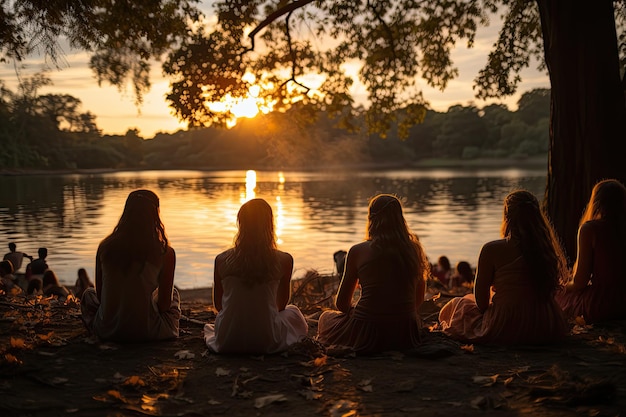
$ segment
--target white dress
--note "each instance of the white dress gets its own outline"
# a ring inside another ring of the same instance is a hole
[[[206,324],[204,328],[204,335],[207,346],[214,352],[227,353],[269,354],[284,351],[290,345],[298,341],[307,334],[308,328],[306,321],[300,310],[294,305],[287,305],[283,311],[278,311],[276,302],[279,280],[273,280],[262,283],[253,283],[247,282],[235,276],[230,275],[222,278],[223,293],[222,300],[222,310],[217,314],[214,325]]]

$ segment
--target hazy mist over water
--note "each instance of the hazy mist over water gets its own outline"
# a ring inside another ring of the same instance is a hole
[[[420,169],[412,170],[332,172],[200,171],[156,171],[74,175],[0,176],[0,230],[5,254],[10,241],[17,242],[18,249],[36,257],[38,247],[48,247],[48,263],[64,284],[74,285],[78,268],[84,267],[94,280],[95,252],[100,241],[111,232],[119,219],[128,193],[137,188],[151,189],[161,197],[161,215],[169,238],[177,256],[175,285],[182,289],[212,286],[214,257],[231,245],[236,229],[236,215],[240,205],[251,198],[265,198],[273,208],[280,248],[291,253],[295,261],[294,277],[302,276],[307,269],[316,269],[322,273],[334,271],[332,255],[338,249],[347,249],[353,244],[363,240],[369,198],[379,193],[393,193],[402,199],[408,224],[419,236],[431,261],[445,253],[453,264],[466,259],[474,266],[482,243],[499,237],[503,198],[510,190],[526,188],[542,199],[546,182],[545,170]]]

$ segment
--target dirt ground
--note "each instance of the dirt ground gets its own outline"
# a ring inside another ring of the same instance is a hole
[[[445,295],[426,302],[422,310],[425,327],[424,345],[411,352],[388,352],[374,356],[359,356],[337,348],[325,350],[311,339],[296,345],[284,354],[265,356],[230,356],[209,354],[201,336],[203,324],[214,319],[210,289],[181,291],[183,317],[180,339],[160,343],[134,344],[102,343],[87,333],[81,322],[78,306],[74,303],[63,304],[54,299],[0,296],[0,416],[217,416],[456,416],[626,416],[626,320],[593,326],[572,323],[572,335],[560,345],[537,347],[525,346],[505,347],[465,345],[449,340],[436,330],[437,311],[449,297]],[[327,295],[303,289],[294,290],[294,301],[308,314],[311,336],[316,332],[316,316],[331,301]],[[306,297],[317,297],[315,303]]]

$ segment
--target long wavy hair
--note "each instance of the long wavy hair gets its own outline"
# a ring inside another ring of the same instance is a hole
[[[606,179],[598,182],[594,187],[591,194],[590,199],[582,216],[580,222],[581,225],[590,220],[606,220],[614,224],[619,231],[623,232],[626,228],[626,187],[619,181],[612,179]]]
[[[403,215],[402,204],[398,198],[389,194],[379,194],[371,199],[369,206],[366,239],[370,241],[374,250],[382,254],[395,258],[406,267],[412,277],[420,277],[426,281],[430,272],[430,266],[418,237],[409,230]]]
[[[244,281],[260,283],[279,278],[280,266],[278,259],[273,213],[271,207],[265,200],[258,198],[250,200],[242,205],[237,215],[238,231],[234,239],[234,246],[225,261],[226,266],[231,273],[235,273]]]
[[[106,261],[116,262],[125,268],[135,261],[143,263],[151,257],[155,257],[164,254],[169,244],[165,229],[160,217],[158,196],[150,190],[140,189],[131,192],[127,198],[123,212],[112,233],[101,242],[102,257]]]
[[[519,242],[522,254],[530,270],[530,274],[539,296],[550,297],[568,277],[567,262],[561,244],[550,222],[540,207],[537,199],[533,194],[525,190],[518,190],[507,195],[504,201],[504,212],[501,230],[502,237],[506,239]]]

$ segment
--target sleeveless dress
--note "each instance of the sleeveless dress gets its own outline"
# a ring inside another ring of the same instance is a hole
[[[591,323],[615,319],[626,319],[626,271],[622,266],[624,255],[619,244],[612,235],[611,225],[598,220],[589,222],[593,225],[595,234],[592,273],[590,284],[582,290],[569,292],[562,291],[556,296],[557,301],[568,317],[573,318],[582,315],[587,323]]]
[[[179,337],[179,321],[181,316],[179,295],[177,289],[173,288],[173,298],[170,309],[165,312],[159,312],[156,304],[158,293],[158,279],[160,268],[148,262],[143,263],[134,263],[126,274],[114,267],[105,264],[102,268],[102,288],[101,301],[99,302],[94,288],[86,289],[81,300],[82,316],[86,326],[91,329],[100,339],[121,342],[136,342],[169,339]]]
[[[307,335],[308,326],[304,317],[296,305],[287,305],[283,311],[278,311],[276,303],[278,287],[280,280],[276,279],[260,283],[248,282],[234,275],[228,275],[222,278],[223,293],[222,300],[222,308],[218,313],[215,320],[215,324],[205,324],[204,329],[204,337],[207,345],[213,352],[224,353],[271,354],[286,350],[288,346],[297,342],[303,337]]]
[[[347,313],[332,310],[326,311],[319,318],[317,338],[322,344],[348,346],[359,353],[373,353],[394,350],[404,350],[419,346],[421,324],[416,309],[416,282],[398,267],[376,259],[360,266],[358,273],[361,290],[361,296],[356,305]]]
[[[539,299],[534,290],[524,258],[520,256],[496,270],[493,285],[494,293],[490,304],[483,314],[476,305],[474,294],[451,299],[440,311],[439,318],[443,333],[453,338],[464,342],[477,343],[510,344],[539,344],[552,342],[563,338],[567,333],[569,328],[560,308],[553,298]]]

